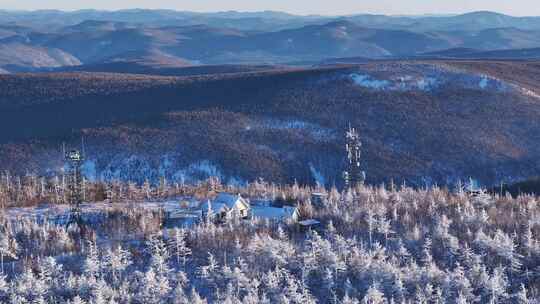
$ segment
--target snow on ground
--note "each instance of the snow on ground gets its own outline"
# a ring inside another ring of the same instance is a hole
[[[181,226],[189,226],[197,222],[202,217],[201,208],[201,202],[197,201],[190,197],[182,197],[163,201],[154,201],[123,203],[98,202],[81,204],[81,209],[84,219],[91,222],[105,213],[117,210],[125,210],[136,209],[140,211],[146,211],[150,212],[155,211],[163,212],[165,220],[165,227],[169,228]],[[8,220],[17,220],[26,219],[42,223],[47,222],[54,224],[61,225],[66,224],[69,218],[70,206],[66,204],[61,205],[49,204],[44,204],[36,207],[12,207],[4,210],[4,214]],[[297,215],[297,209],[293,207],[288,207],[278,208],[269,206],[269,201],[254,200],[251,205],[252,216],[260,219],[277,220],[294,219]]]
[[[320,171],[317,170],[312,163],[309,163],[309,168],[312,175],[316,182],[320,185],[326,185],[326,181],[325,178]]]
[[[188,218],[196,214],[197,208],[193,206],[188,206],[188,208],[183,208],[180,203],[182,201],[191,201],[191,198],[179,198],[164,201],[150,202],[115,203],[103,202],[85,203],[81,204],[82,213],[87,215],[92,214],[120,209],[125,209],[136,208],[151,211],[162,211],[168,213],[180,214],[184,213]],[[22,218],[33,219],[40,221],[47,219],[53,221],[68,216],[70,209],[70,205],[64,204],[60,205],[52,204],[44,204],[36,207],[12,207],[4,209],[4,213],[7,218],[14,219]]]
[[[97,179],[97,174],[96,165],[95,161],[91,160],[85,160],[82,166],[82,171],[86,179],[93,182]]]
[[[430,92],[449,85],[478,90],[506,91],[513,86],[499,79],[483,74],[474,74],[469,72],[447,69],[441,67],[425,65],[412,65],[393,69],[385,68],[348,74],[347,77],[356,85],[368,89],[379,91],[417,91]]]
[[[161,177],[166,177],[169,182],[177,182],[182,184],[189,183],[195,183],[199,181],[204,180],[212,176],[216,176],[227,182],[223,173],[220,167],[210,160],[204,159],[198,160],[186,165],[178,162],[176,157],[172,154],[165,154],[160,157],[158,161],[153,161],[151,157],[140,154],[134,154],[130,155],[118,155],[104,166],[98,170],[95,159],[90,159],[85,162],[83,166],[83,174],[92,181],[98,178],[102,180],[128,180],[143,184],[147,179],[152,183],[158,183]],[[236,184],[243,182],[240,178],[230,177],[231,183]]]
[[[312,138],[322,141],[327,141],[331,139],[335,138],[336,135],[333,129],[326,128],[317,124],[299,120],[294,120],[276,119],[272,118],[270,119],[265,119],[260,122],[258,127],[266,129],[277,130],[292,130],[307,131]]]
[[[182,183],[191,182],[214,176],[218,177],[223,178],[223,175],[220,169],[209,160],[202,160],[193,164],[189,165],[186,169],[178,170],[174,175],[174,179],[182,181]]]
[[[524,88],[520,87],[522,88],[519,88],[524,95],[532,97],[536,99],[540,99],[540,94],[537,93],[531,90]]]
[[[252,206],[251,211],[254,218],[266,219],[270,220],[274,220],[278,221],[290,219],[297,219],[297,217],[295,218],[297,210],[296,208],[286,206],[282,208],[273,207],[265,206]]]
[[[479,83],[479,87],[482,89],[484,89],[488,86],[489,80],[487,76],[483,75]]]
[[[157,171],[156,169],[152,167],[150,159],[142,155],[138,155],[134,154],[130,155],[118,154],[103,168],[99,171],[99,177],[104,180],[131,180],[143,183],[144,181],[142,177],[150,178],[156,175]]]
[[[375,79],[368,75],[362,74],[358,74],[354,73],[350,75],[350,76],[354,83],[358,85],[363,87],[370,88],[378,90],[383,90],[388,88],[392,85],[389,81],[385,80],[381,80]]]
[[[354,83],[362,87],[382,91],[386,90],[393,91],[410,91],[412,90],[429,91],[439,86],[439,80],[435,77],[428,76],[426,77],[421,77],[409,75],[403,75],[393,76],[388,79],[378,79],[372,76],[353,73],[349,75]]]

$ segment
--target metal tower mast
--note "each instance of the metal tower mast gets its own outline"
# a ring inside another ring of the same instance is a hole
[[[344,171],[343,176],[345,184],[345,189],[353,188],[364,183],[365,179],[365,172],[361,170],[360,163],[361,153],[361,149],[362,145],[360,139],[360,137],[356,129],[350,126],[346,134],[346,145],[345,145],[347,156],[347,169]]]
[[[70,219],[68,225],[74,223],[81,224],[81,214],[80,205],[83,201],[83,186],[82,165],[84,158],[80,151],[76,150],[71,151],[66,153],[65,158],[68,165],[67,174],[68,199],[71,209]]]

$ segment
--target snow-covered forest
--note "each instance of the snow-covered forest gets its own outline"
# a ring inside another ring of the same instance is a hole
[[[258,181],[241,188],[227,188],[214,179],[196,186],[170,185],[164,180],[158,185],[122,183],[85,185],[87,201],[103,201],[112,207],[86,214],[87,227],[81,229],[43,217],[26,217],[8,212],[14,209],[55,209],[63,203],[62,179],[18,178],[4,174],[0,183],[0,195],[3,208],[0,217],[0,303],[344,303],[537,303],[540,299],[540,246],[538,239],[540,232],[540,199],[532,196],[486,195],[471,196],[461,189],[426,188],[414,189],[404,186],[363,186],[342,193],[335,189],[313,188],[296,185],[280,186]],[[184,195],[203,201],[214,196],[216,189],[238,192],[251,200],[262,199],[300,206],[302,217],[320,220],[321,227],[303,230],[294,222],[276,222],[258,219],[232,220],[224,224],[216,224],[206,217],[190,227],[162,228],[163,212],[142,207],[149,202]],[[311,203],[313,192],[326,193],[322,204]]]

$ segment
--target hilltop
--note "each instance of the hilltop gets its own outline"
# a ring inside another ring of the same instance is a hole
[[[514,181],[536,175],[540,165],[537,161],[540,105],[538,101],[540,64],[526,62],[429,61],[391,61],[354,65],[286,69],[180,77],[101,73],[62,73],[7,75],[1,76],[0,105],[1,142],[0,153],[3,168],[21,172],[28,170],[48,172],[59,167],[61,142],[67,140],[69,145],[77,146],[84,135],[89,160],[85,167],[90,178],[117,178],[141,182],[148,178],[155,181],[164,176],[171,180],[193,181],[213,175],[221,176],[225,182],[241,182],[260,177],[281,182],[340,184],[343,165],[343,133],[349,122],[359,128],[364,145],[363,166],[368,171],[368,182],[403,181],[416,185],[427,183],[447,184],[473,177],[488,185]]]

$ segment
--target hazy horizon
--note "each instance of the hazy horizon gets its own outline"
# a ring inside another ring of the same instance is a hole
[[[395,15],[453,15],[479,11],[490,11],[515,16],[540,16],[540,7],[532,0],[517,0],[510,3],[506,1],[492,1],[484,0],[470,1],[466,0],[442,1],[412,0],[408,1],[382,0],[367,3],[351,0],[334,1],[330,3],[326,1],[317,1],[299,0],[294,2],[282,0],[268,1],[251,1],[245,0],[221,1],[214,0],[186,1],[168,1],[158,0],[154,1],[138,0],[107,1],[103,0],[87,1],[52,0],[45,2],[38,0],[27,0],[23,2],[19,0],[0,0],[0,6],[2,10],[30,11],[41,10],[52,10],[73,11],[87,9],[111,11],[129,9],[167,9],[171,10],[210,13],[229,11],[248,12],[275,11],[284,12],[297,15],[328,15],[376,14]]]

